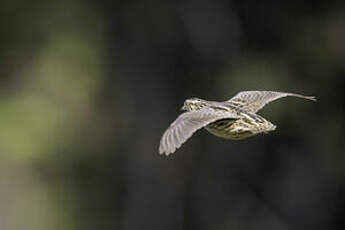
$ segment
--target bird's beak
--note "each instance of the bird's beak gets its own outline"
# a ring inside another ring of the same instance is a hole
[[[184,104],[181,108],[181,110],[184,110],[182,111],[186,110],[185,106]]]

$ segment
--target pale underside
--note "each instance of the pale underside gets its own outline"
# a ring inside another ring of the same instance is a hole
[[[163,135],[160,142],[159,153],[162,154],[168,155],[174,152],[178,148],[198,130],[204,127],[213,134],[217,136],[229,139],[241,139],[263,132],[274,130],[275,126],[255,113],[258,111],[270,102],[283,97],[290,96],[303,98],[311,100],[315,100],[315,97],[309,97],[297,94],[279,92],[269,91],[245,91],[237,94],[228,101],[223,103],[231,105],[234,108],[238,108],[238,110],[231,109],[228,111],[215,109],[210,107],[206,107],[198,110],[189,111],[181,114],[170,126]],[[244,121],[248,118],[256,120],[259,116],[258,125],[246,128],[246,126],[242,127],[243,123],[247,124],[249,123]],[[224,121],[223,123],[219,121]],[[224,128],[222,129],[222,124]]]

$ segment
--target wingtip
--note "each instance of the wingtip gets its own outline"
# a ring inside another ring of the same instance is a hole
[[[170,150],[166,150],[163,154],[165,154],[165,156],[168,156],[174,153],[175,151],[175,149],[172,150],[168,151]]]
[[[164,153],[164,152],[161,142],[158,150],[159,155],[163,155]]]
[[[166,149],[162,149],[164,148],[160,147],[158,153],[160,154],[158,155],[164,156],[162,155],[167,156],[168,156],[174,152],[176,150],[170,151]]]
[[[318,101],[317,100],[315,96],[307,96],[299,94],[291,94],[289,95],[294,96],[306,99],[316,102],[314,101]]]
[[[159,152],[159,155],[162,156],[168,156],[173,153],[167,151],[165,152]]]
[[[317,98],[314,96],[310,96],[306,97],[306,98],[315,102],[317,101]]]
[[[168,153],[164,151],[159,151],[159,155],[162,156],[168,156]]]
[[[163,149],[161,145],[159,148],[158,154],[159,152],[159,155],[166,155],[166,151],[164,150]]]

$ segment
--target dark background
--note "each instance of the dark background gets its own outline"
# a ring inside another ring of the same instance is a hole
[[[41,0],[25,1],[1,0],[0,7],[0,230],[86,229],[234,229],[238,230],[275,229],[345,229],[345,126],[344,122],[345,90],[345,4],[340,1],[241,1],[209,0],[161,1],[157,0],[101,1],[45,1]],[[277,90],[317,96],[318,102],[314,103],[296,98],[285,98],[264,108],[260,114],[278,126],[277,130],[267,135],[260,135],[241,141],[230,141],[217,138],[202,130],[198,132],[171,157],[158,156],[158,146],[162,133],[178,115],[185,99],[192,97],[222,101],[243,90]]]

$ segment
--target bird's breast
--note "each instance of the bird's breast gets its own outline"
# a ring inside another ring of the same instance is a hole
[[[250,136],[254,135],[256,133],[251,132],[248,128],[249,127],[244,127],[240,121],[235,119],[223,119],[212,123],[207,126],[206,125],[206,130],[213,134],[213,135],[227,139],[243,139]]]

